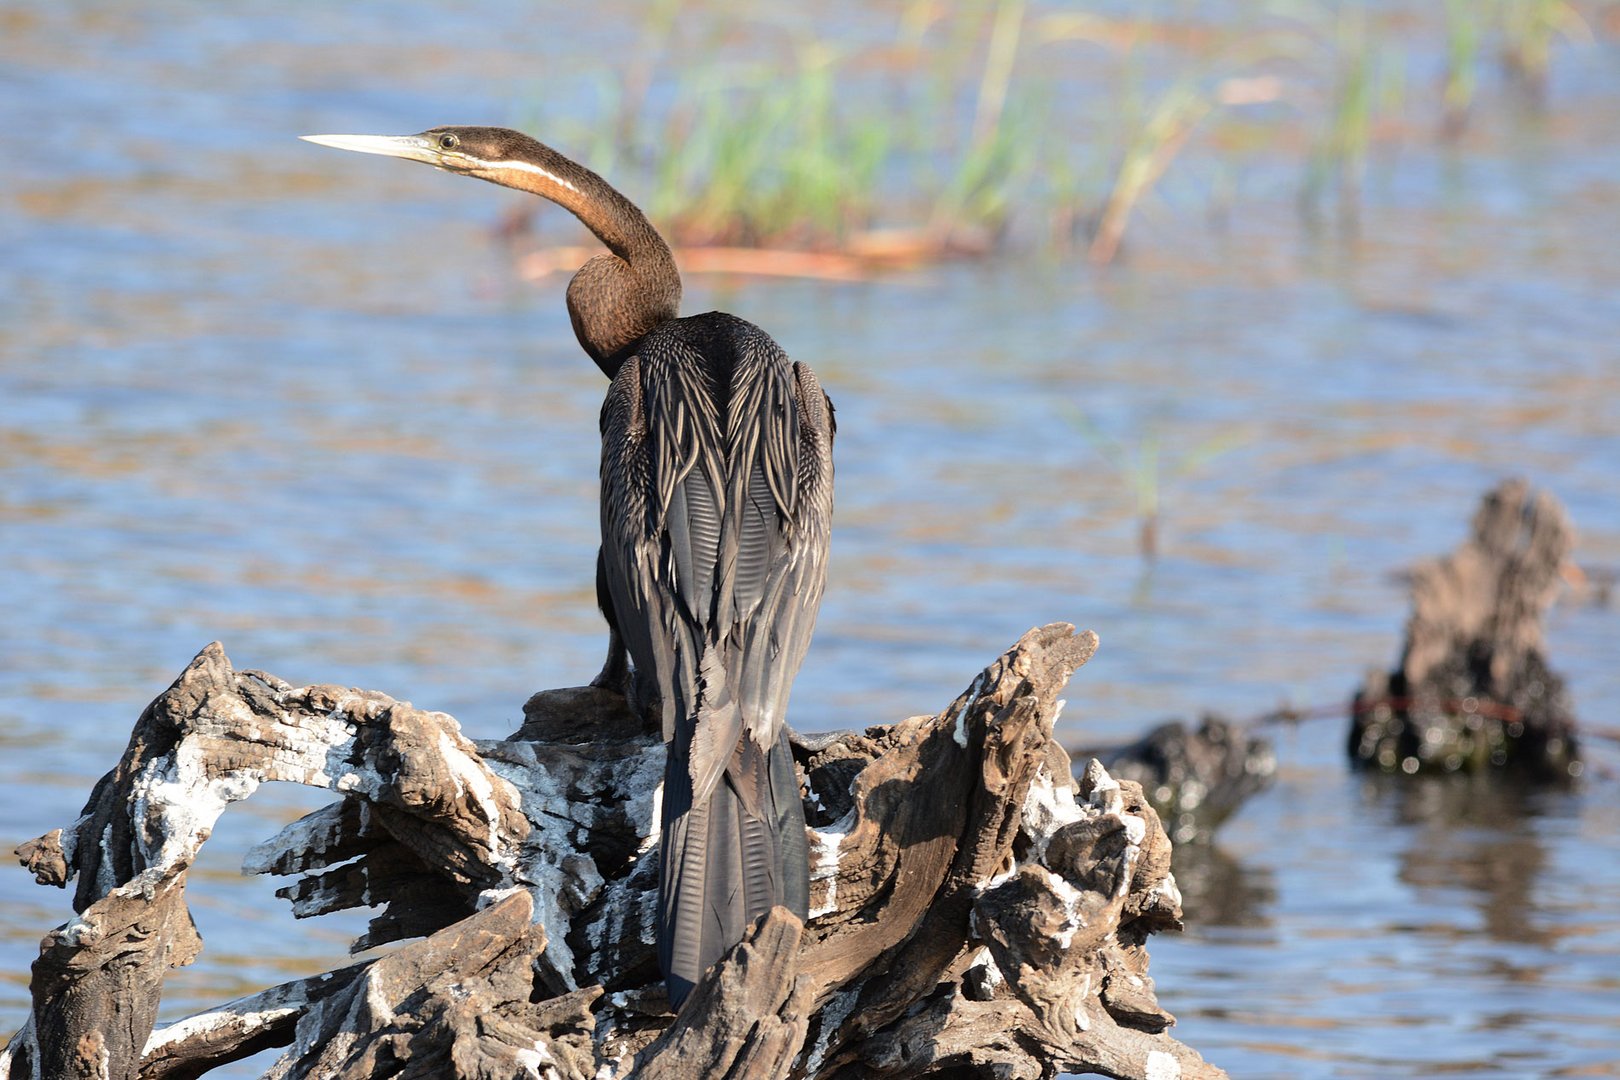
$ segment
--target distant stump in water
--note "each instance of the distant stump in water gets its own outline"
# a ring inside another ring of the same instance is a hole
[[[657,883],[656,797],[665,748],[618,695],[590,687],[545,691],[528,702],[523,728],[506,740],[467,740],[453,718],[367,691],[289,684],[267,673],[237,671],[213,644],[142,714],[120,763],[97,784],[79,820],[18,851],[41,884],[75,885],[73,918],[48,934],[33,970],[31,1015],[0,1056],[0,1080],[91,1075],[109,1080],[186,1080],[270,1047],[287,1047],[266,1077],[359,1080],[393,1077],[687,1080],[708,1077],[1049,1077],[1079,1071],[1140,1080],[1217,1080],[1226,1074],[1166,1033],[1174,1018],[1158,1006],[1144,942],[1153,932],[1179,926],[1180,896],[1170,869],[1171,843],[1139,787],[1090,762],[1077,782],[1051,731],[1060,689],[1096,648],[1096,636],[1059,623],[1030,631],[938,715],[793,742],[808,787],[812,892],[808,923],[777,907],[702,978],[679,1016],[670,1014],[652,946]],[[247,870],[292,878],[280,892],[299,917],[380,904],[357,949],[416,938],[381,957],[283,984],[153,1030],[166,968],[190,962],[203,947],[186,904],[187,873],[220,813],[270,779],[302,783],[342,796],[249,852]]]
[[[1138,782],[1175,844],[1205,841],[1219,824],[1232,815],[1246,799],[1268,786],[1276,770],[1276,756],[1270,740],[1219,717],[1207,714],[1196,729],[1181,721],[1166,721],[1133,744],[1106,751],[1092,751],[1116,779]]]
[[[1576,725],[1563,679],[1550,669],[1544,654],[1544,619],[1558,593],[1574,535],[1565,510],[1552,494],[1532,491],[1524,480],[1509,480],[1486,494],[1472,522],[1472,534],[1454,553],[1418,566],[1411,575],[1412,608],[1400,662],[1392,672],[1371,674],[1354,698],[1348,748],[1355,763],[1392,772],[1470,771],[1506,766],[1551,779],[1579,773]]]

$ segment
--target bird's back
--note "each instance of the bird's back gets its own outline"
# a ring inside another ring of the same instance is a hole
[[[673,998],[678,1001],[704,969],[740,938],[747,923],[777,903],[805,914],[808,887],[802,806],[786,737],[781,736],[791,686],[809,643],[825,579],[831,511],[833,418],[830,405],[809,368],[793,362],[761,329],[730,315],[713,313],[665,322],[639,341],[617,373],[603,410],[602,516],[605,570],[619,627],[637,669],[640,697],[659,700],[669,753],[664,792],[660,951]]]

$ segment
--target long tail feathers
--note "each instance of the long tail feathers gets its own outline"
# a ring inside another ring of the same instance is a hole
[[[808,908],[808,852],[803,809],[787,736],[782,732],[768,751],[761,751],[747,739],[710,798],[693,806],[690,773],[678,754],[669,754],[663,802],[659,928],[659,957],[672,1005],[678,1009],[704,971],[742,938],[748,925],[775,905],[784,905],[804,919]]]

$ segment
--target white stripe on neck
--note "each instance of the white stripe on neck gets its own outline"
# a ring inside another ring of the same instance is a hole
[[[578,192],[578,188],[570,182],[544,168],[529,162],[517,160],[508,160],[488,163],[487,167],[493,169],[509,169],[531,173],[543,177],[568,190]]]

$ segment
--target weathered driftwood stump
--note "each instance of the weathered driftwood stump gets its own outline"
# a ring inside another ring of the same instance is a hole
[[[1523,480],[1508,480],[1486,495],[1472,522],[1472,534],[1453,554],[1419,565],[1411,575],[1412,608],[1400,662],[1392,672],[1372,674],[1354,699],[1348,745],[1353,761],[1388,771],[1458,771],[1505,765],[1548,776],[1568,776],[1578,757],[1575,722],[1563,680],[1548,667],[1544,653],[1544,617],[1557,595],[1575,535],[1563,508],[1549,492],[1534,493]]]
[[[808,925],[778,908],[702,980],[679,1018],[669,1014],[652,946],[657,877],[656,798],[664,748],[618,696],[590,687],[544,692],[527,703],[523,728],[505,741],[470,742],[453,719],[369,692],[288,684],[260,672],[237,672],[213,644],[143,713],[121,762],[96,787],[79,821],[19,849],[38,881],[62,885],[76,877],[75,918],[47,935],[34,970],[32,1016],[0,1057],[0,1077],[188,1078],[269,1047],[287,1046],[269,1077],[661,1077],[1052,1076],[1061,1070],[1140,1078],[1225,1076],[1164,1032],[1174,1020],[1156,1004],[1144,939],[1179,922],[1179,896],[1169,871],[1170,843],[1139,788],[1089,764],[1077,784],[1050,729],[1064,682],[1094,651],[1096,636],[1055,624],[1029,633],[939,715],[796,743],[812,828],[813,905]],[[381,907],[357,948],[418,937],[380,959],[285,984],[153,1031],[165,969],[192,960],[201,946],[184,903],[185,875],[220,811],[271,779],[329,788],[344,796],[249,853],[249,871],[297,876],[282,892],[299,917],[366,905]]]
[[[1213,715],[1206,715],[1196,729],[1178,719],[1161,724],[1135,743],[1093,753],[1116,779],[1139,783],[1175,845],[1208,840],[1219,824],[1232,815],[1246,799],[1269,785],[1276,771],[1276,755],[1270,740],[1242,726]]]

